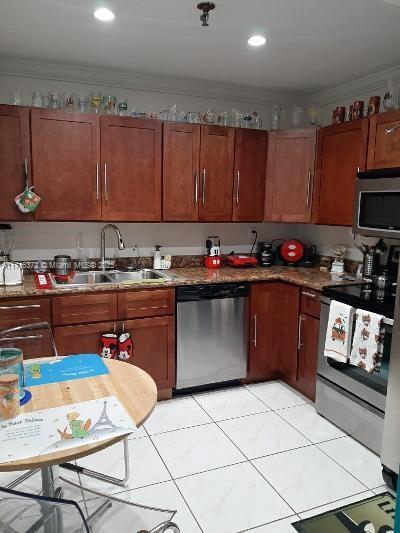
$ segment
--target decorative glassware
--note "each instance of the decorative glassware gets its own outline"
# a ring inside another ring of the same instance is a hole
[[[90,99],[89,95],[85,95],[83,96],[79,96],[78,99],[78,110],[83,113],[85,112],[89,112],[90,104]]]
[[[187,111],[183,111],[179,113],[179,121],[185,123],[189,122],[189,113]]]
[[[257,115],[255,119],[254,120],[254,128],[260,130],[262,129],[262,119]]]
[[[121,116],[126,116],[127,114],[128,108],[128,104],[126,100],[123,100],[118,103],[118,115]]]
[[[318,123],[318,108],[315,106],[313,105],[308,108],[308,120],[310,125],[312,126],[316,126]]]
[[[214,124],[216,116],[216,114],[214,110],[210,109],[203,113],[203,115],[202,120],[204,124],[210,124],[208,125]]]
[[[97,114],[101,114],[102,97],[102,93],[98,92],[93,92],[91,95],[90,103],[91,107],[91,111]]]
[[[274,130],[278,130],[280,126],[281,113],[281,109],[280,106],[276,105],[272,107],[271,116],[271,129]]]
[[[20,411],[19,384],[19,379],[17,374],[13,374],[0,374],[0,421],[11,419],[17,417]]]
[[[389,79],[387,86],[387,91],[384,96],[383,101],[383,106],[385,110],[386,111],[390,111],[396,109],[398,106],[398,92],[393,81]]]
[[[225,111],[218,113],[217,121],[218,125],[223,126],[228,126],[228,113]]]
[[[247,128],[252,128],[253,124],[253,116],[252,112],[247,112],[243,114],[242,119],[242,127]]]
[[[304,107],[300,106],[297,105],[293,107],[292,116],[292,123],[293,127],[300,128],[303,124]]]
[[[114,115],[115,110],[116,106],[116,97],[112,95],[105,95],[102,100],[102,104],[104,113],[108,115]]]
[[[162,106],[160,109],[159,114],[159,118],[162,120],[168,120],[169,117],[169,113],[170,107],[166,106]]]
[[[76,107],[76,96],[72,93],[67,93],[64,98],[64,105],[66,110],[70,111],[74,111]]]
[[[2,376],[11,374],[12,375],[17,375],[19,384],[19,398],[22,399],[25,393],[24,390],[24,386],[25,382],[24,378],[23,359],[23,352],[18,348],[14,348],[8,347],[6,348],[0,348],[0,375]]]
[[[230,113],[230,119],[229,121],[231,126],[233,127],[237,127],[237,128],[241,127],[242,123],[242,119],[243,113],[236,109],[232,109]]]
[[[32,94],[32,106],[35,107],[40,108],[44,107],[44,102],[42,92],[39,90],[34,90]]]
[[[52,91],[48,93],[48,108],[51,109],[60,109],[61,105],[61,93],[58,91]]]
[[[201,114],[200,112],[190,111],[188,114],[188,118],[190,123],[197,124],[201,122]]]
[[[177,121],[177,105],[175,104],[171,106],[170,107],[168,110],[168,120],[171,121]]]
[[[21,94],[17,92],[12,94],[10,100],[10,104],[13,105],[18,106],[22,106],[23,104],[22,98]]]

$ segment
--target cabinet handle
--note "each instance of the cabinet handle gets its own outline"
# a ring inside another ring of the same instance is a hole
[[[253,317],[254,323],[254,332],[253,343],[256,348],[257,344],[257,315],[256,313]]]
[[[29,187],[28,170],[28,162],[27,158],[24,158],[24,169],[25,183],[25,187],[27,188]]]
[[[203,206],[205,202],[206,186],[206,170],[204,167],[203,171],[202,184],[202,200]]]
[[[195,181],[195,203],[198,204],[198,170],[196,169],[194,173]]]
[[[239,204],[239,200],[240,184],[240,170],[237,170],[237,180],[236,197],[236,202],[237,206]]]
[[[302,291],[302,295],[312,298],[316,299],[314,298],[316,298],[316,294],[315,293],[311,293],[306,291]]]
[[[360,171],[360,166],[357,166],[357,173],[361,172]]]
[[[310,204],[311,188],[311,171],[308,172],[307,187],[307,206],[311,205]]]
[[[397,125],[387,129],[385,131],[387,135],[394,133],[396,130],[400,128],[400,124],[397,124]]]
[[[39,304],[32,304],[30,305],[25,305],[7,306],[0,306],[0,310],[5,310],[22,309],[26,309],[41,308],[41,305]]]
[[[298,350],[300,350],[303,345],[301,341],[301,330],[302,322],[304,321],[304,317],[301,315],[300,315],[298,323]]]
[[[99,200],[99,162],[97,162],[96,165],[96,200]]]
[[[105,199],[106,201],[108,200],[108,196],[107,179],[107,165],[105,162],[104,167],[104,183]]]

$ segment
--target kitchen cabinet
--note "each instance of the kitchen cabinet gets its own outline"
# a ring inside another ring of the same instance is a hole
[[[296,286],[283,283],[270,283],[252,284],[250,299],[250,340],[248,368],[248,379],[255,380],[283,377],[295,380],[297,376],[297,355],[299,296],[299,290]]]
[[[176,122],[166,122],[163,126],[163,221],[198,221],[199,184],[200,146],[200,125],[192,124],[184,124]]]
[[[175,315],[175,289],[151,289],[140,291],[121,291],[118,295],[118,317],[123,319],[126,318],[137,318],[170,315]]]
[[[267,133],[262,131],[242,129],[236,129],[235,148],[234,184],[233,199],[233,213],[232,220],[240,222],[254,222],[263,220],[264,210],[264,199],[266,172],[267,150]]]
[[[103,190],[102,199],[102,221],[161,221],[161,171],[162,149],[162,124],[159,120],[111,116],[102,116],[100,124],[101,132],[101,165]]]
[[[29,127],[30,109],[22,107],[5,105],[0,105],[0,221],[6,221],[31,220],[31,215],[21,213],[13,199],[25,189],[26,180],[31,186],[30,128]]]
[[[200,167],[199,208],[199,221],[211,221],[215,222],[220,221],[232,221],[233,176],[234,158],[235,129],[226,127],[214,126],[205,126],[201,125]]]
[[[42,109],[31,109],[32,160],[32,172],[35,191],[41,198],[41,202],[35,213],[36,220],[101,220],[101,196],[99,177],[100,150],[99,117],[94,114],[75,113]]]
[[[359,119],[347,123],[328,126],[320,129],[318,135],[314,197],[313,208],[313,222],[320,224],[351,226],[353,222],[353,213],[354,207],[357,170],[365,170],[367,151],[368,127],[369,119]]]
[[[74,324],[80,324],[92,322],[102,322],[117,319],[117,292],[111,292],[109,293],[85,294],[81,294],[58,296],[52,298],[52,304],[53,322],[55,325]]]
[[[370,116],[367,167],[369,169],[375,169],[396,167],[400,167],[400,110]]]
[[[278,222],[311,222],[311,209],[312,203],[316,132],[313,128],[304,130],[272,131],[268,133],[268,152],[264,220]]]

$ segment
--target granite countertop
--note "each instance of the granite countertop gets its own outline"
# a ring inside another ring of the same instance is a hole
[[[144,281],[134,283],[100,284],[67,289],[54,288],[45,290],[36,288],[33,275],[26,275],[23,284],[18,286],[0,287],[0,299],[20,297],[47,296],[61,294],[71,294],[129,290],[137,290],[146,288],[163,288],[189,285],[215,283],[244,282],[281,281],[291,283],[303,287],[319,291],[328,286],[343,285],[351,285],[356,282],[343,280],[333,281],[329,272],[322,272],[317,268],[297,268],[273,266],[266,268],[243,268],[239,269],[228,267],[217,269],[209,269],[202,267],[175,268],[165,272],[176,278],[171,281],[148,282]]]

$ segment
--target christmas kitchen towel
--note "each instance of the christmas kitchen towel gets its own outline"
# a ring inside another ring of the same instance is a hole
[[[324,353],[325,356],[332,358],[340,362],[347,363],[350,354],[352,329],[354,312],[354,308],[343,303],[332,300],[330,305],[330,309],[327,330]]]
[[[371,373],[375,371],[377,364],[379,364],[379,344],[381,341],[381,328],[383,317],[384,316],[358,309],[356,311],[356,326],[350,360],[350,363]]]

